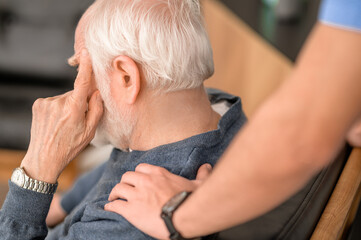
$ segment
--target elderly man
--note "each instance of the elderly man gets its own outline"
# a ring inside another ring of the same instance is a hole
[[[15,170],[9,185],[10,189],[0,214],[0,233],[3,239],[146,239],[151,238],[137,229],[118,214],[105,211],[103,206],[108,202],[110,191],[121,181],[132,181],[132,173],[123,175],[126,171],[133,171],[139,163],[147,163],[164,167],[171,172],[190,179],[195,179],[199,167],[205,163],[214,165],[236,133],[246,121],[239,98],[213,91],[207,95],[202,82],[213,74],[212,52],[202,19],[199,2],[194,0],[139,0],[135,1],[119,0],[97,0],[86,12],[79,23],[75,36],[75,55],[68,61],[73,66],[79,65],[79,72],[74,86],[74,90],[63,95],[47,99],[39,99],[33,105],[33,115],[32,136],[28,151],[19,168]],[[57,179],[64,168],[93,138],[98,125],[97,141],[114,144],[115,148],[94,184],[82,201],[75,207],[62,224],[48,233],[45,220],[53,194],[57,185]],[[164,216],[164,220],[171,232],[171,216]],[[189,191],[194,188],[195,183],[189,185]],[[127,192],[126,188],[121,190]]]

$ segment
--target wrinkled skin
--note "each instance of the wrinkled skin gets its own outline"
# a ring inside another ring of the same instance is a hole
[[[96,128],[103,113],[103,103],[98,91],[94,91],[91,62],[88,54],[85,49],[80,56],[79,71],[74,86],[74,90],[66,93],[62,95],[49,98],[36,100],[33,106],[33,116],[31,132],[31,141],[26,155],[21,164],[29,176],[35,179],[51,183],[55,183],[60,174],[63,170],[89,143],[93,138],[95,134]]]

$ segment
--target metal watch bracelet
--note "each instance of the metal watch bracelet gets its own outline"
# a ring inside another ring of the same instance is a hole
[[[23,168],[16,168],[13,173],[11,178],[11,182],[22,188],[41,193],[46,194],[54,194],[56,191],[58,184],[58,183],[53,184],[31,178],[28,176]]]

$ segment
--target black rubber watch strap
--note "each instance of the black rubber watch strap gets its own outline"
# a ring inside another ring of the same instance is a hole
[[[167,228],[170,234],[170,239],[175,240],[186,240],[186,239],[182,237],[180,233],[178,232],[174,226],[172,219],[173,218],[173,214],[178,207],[184,202],[191,193],[189,192],[182,192],[176,195],[166,203],[162,209],[162,211],[161,216],[164,221]]]

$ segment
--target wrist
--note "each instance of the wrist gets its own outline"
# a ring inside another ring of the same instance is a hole
[[[196,236],[194,235],[192,235],[190,230],[189,227],[188,225],[187,227],[187,222],[192,222],[186,220],[186,210],[184,207],[185,203],[186,205],[187,199],[186,201],[182,203],[174,213],[173,216],[173,222],[174,226],[177,230],[184,238],[188,238],[190,239],[194,237]]]
[[[182,240],[189,239],[189,238],[183,235],[177,228],[174,223],[174,215],[182,204],[188,197],[191,193],[192,192],[188,192],[184,191],[175,195],[162,207],[162,211],[161,216],[169,232],[169,238],[172,239]]]
[[[54,184],[57,182],[58,176],[61,174],[56,170],[46,164],[42,164],[42,165],[29,161],[24,158],[24,159],[19,167],[23,168],[27,175],[33,179],[46,182],[49,183]]]
[[[54,194],[56,190],[58,185],[57,183],[53,184],[46,182],[34,179],[28,176],[23,168],[20,168],[22,167],[14,169],[14,170],[11,177],[11,182],[17,185],[18,187],[30,190],[36,192],[50,195]]]

